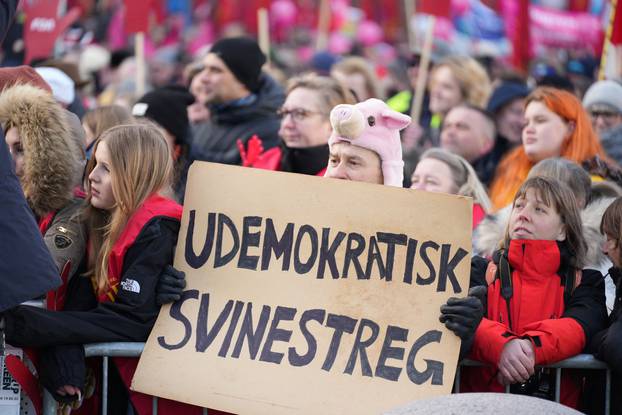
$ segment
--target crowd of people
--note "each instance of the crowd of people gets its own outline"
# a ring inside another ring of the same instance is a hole
[[[134,62],[130,54],[120,53],[83,79],[71,58],[41,59],[29,66],[0,67],[0,122],[5,145],[0,146],[0,200],[7,201],[1,216],[2,241],[1,274],[26,286],[15,288],[3,280],[0,326],[9,345],[37,349],[37,378],[19,378],[36,407],[38,381],[65,407],[96,414],[98,390],[93,385],[96,372],[85,361],[83,343],[146,340],[162,305],[179,299],[185,286],[184,275],[171,266],[179,228],[188,170],[193,161],[205,161],[302,174],[464,196],[473,198],[473,253],[469,293],[465,298],[451,298],[439,311],[439,320],[462,340],[460,354],[487,364],[463,371],[461,391],[501,391],[510,384],[512,392],[552,399],[556,395],[554,373],[541,367],[583,353],[592,353],[613,369],[612,412],[622,411],[619,390],[622,380],[622,279],[622,137],[622,84],[615,80],[596,81],[584,92],[562,76],[528,80],[515,73],[495,74],[473,57],[447,56],[436,59],[429,73],[420,119],[411,119],[419,61],[411,56],[410,80],[388,87],[380,82],[372,62],[360,56],[343,57],[327,68],[311,68],[286,78],[268,62],[256,41],[248,37],[228,37],[217,40],[206,52],[187,65],[181,77],[154,75],[153,87],[140,97],[126,84]],[[137,359],[114,358],[109,406],[111,413],[151,414],[151,397],[128,390]],[[565,369],[559,393],[563,404],[592,413],[601,412],[604,392],[600,377]],[[200,408],[160,399],[159,413],[199,413]],[[18,303],[45,295],[45,308]]]

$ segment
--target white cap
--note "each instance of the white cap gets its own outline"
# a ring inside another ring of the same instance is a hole
[[[67,105],[71,104],[74,100],[75,96],[75,85],[71,78],[59,69],[51,67],[38,67],[34,69],[46,82],[52,88],[53,97],[62,104]]]

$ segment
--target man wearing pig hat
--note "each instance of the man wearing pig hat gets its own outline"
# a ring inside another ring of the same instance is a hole
[[[332,109],[330,119],[333,131],[329,139],[329,159],[325,177],[393,186],[401,188],[403,180],[403,168],[402,151],[399,131],[410,124],[410,117],[390,109],[384,102],[373,98],[355,105],[341,104]],[[462,339],[460,358],[466,357],[473,340],[473,335],[483,315],[482,299],[486,293],[486,287],[476,287],[469,290],[469,296],[462,298],[451,298],[441,307],[439,320],[449,329]],[[159,291],[169,295],[162,303],[180,299],[185,286],[184,273],[176,271],[160,281]],[[403,191],[413,191],[408,188]]]
[[[330,119],[333,131],[329,139],[330,154],[325,177],[402,187],[403,181],[403,166],[401,142],[399,132],[410,124],[412,118],[389,108],[383,101],[373,98],[354,105],[342,104],[334,107],[330,114]],[[449,329],[462,339],[460,351],[460,358],[466,357],[471,347],[475,331],[483,316],[483,299],[486,294],[486,287],[470,288],[467,298],[451,298],[441,307],[439,320]]]
[[[373,98],[354,105],[343,104],[334,107],[330,114],[330,119],[333,131],[329,139],[330,154],[325,177],[388,185],[398,187],[403,187],[403,170],[402,149],[399,131],[409,125],[411,121],[410,117],[390,109],[383,101]]]

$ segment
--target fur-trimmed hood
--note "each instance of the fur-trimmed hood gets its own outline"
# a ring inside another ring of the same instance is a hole
[[[77,170],[81,167],[80,152],[77,143],[73,140],[65,111],[48,92],[30,85],[24,84],[13,86],[0,92],[0,122],[5,132],[7,125],[14,125],[18,130],[24,151],[24,172],[20,180],[29,205],[36,215],[41,216],[64,207],[73,198],[73,188]]]
[[[591,202],[587,206],[581,213],[583,232],[587,245],[587,251],[585,262],[587,268],[598,268],[606,262],[607,258],[602,251],[602,244],[604,239],[600,232],[600,223],[605,210],[615,199],[610,197],[601,197]],[[499,249],[499,245],[505,235],[505,230],[511,214],[511,204],[493,214],[487,215],[473,233],[473,246],[475,254],[487,257],[491,257],[493,252]]]

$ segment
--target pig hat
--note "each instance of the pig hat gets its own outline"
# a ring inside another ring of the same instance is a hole
[[[403,167],[402,150],[399,131],[409,125],[411,121],[410,117],[393,110],[379,99],[372,98],[354,105],[340,104],[333,108],[330,114],[330,120],[333,130],[329,140],[329,147],[340,142],[345,142],[374,151],[381,159],[384,184],[399,187],[403,187]]]

